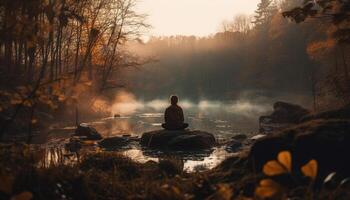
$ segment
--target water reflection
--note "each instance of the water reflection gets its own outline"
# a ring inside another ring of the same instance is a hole
[[[171,158],[175,157],[184,161],[184,170],[190,172],[200,170],[210,169],[215,167],[225,159],[231,155],[234,155],[234,153],[229,153],[222,147],[218,148],[215,148],[207,152],[167,152],[169,153],[164,152],[144,151],[140,149],[132,149],[124,151],[123,154],[129,157],[142,163],[146,163],[148,161],[153,161],[157,162],[161,159],[165,159],[171,157]]]
[[[224,143],[237,134],[250,134],[258,129],[257,117],[269,111],[266,106],[260,105],[245,101],[229,102],[223,102],[201,101],[196,104],[186,100],[182,100],[180,104],[184,109],[186,121],[190,124],[190,129],[195,130],[200,130],[213,133],[219,143]],[[116,117],[108,117],[92,121],[86,123],[95,128],[105,137],[128,135],[139,137],[145,132],[156,130],[160,129],[163,121],[163,112],[168,104],[168,100],[156,100],[145,102],[137,100],[131,94],[125,93],[117,98],[116,102],[111,107],[111,115]],[[191,152],[189,155],[184,152],[176,152],[176,155],[183,159],[185,170],[192,171],[201,168],[205,169],[214,167],[227,157],[233,154],[227,152],[224,147],[219,147],[206,152]],[[169,153],[145,150],[136,143],[129,146],[125,149],[119,150],[121,153],[139,162],[156,161],[163,157],[169,156]],[[71,127],[66,127],[65,130],[72,132]]]

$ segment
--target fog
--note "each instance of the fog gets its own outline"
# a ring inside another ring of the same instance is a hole
[[[192,99],[180,96],[179,105],[184,109],[185,121],[189,123],[191,129],[197,129],[216,133],[221,136],[226,134],[231,135],[235,133],[249,133],[256,132],[259,128],[258,120],[260,116],[266,115],[272,112],[274,102],[279,100],[297,102],[307,102],[307,99],[293,95],[293,99],[290,97],[277,96],[273,98],[262,96],[258,96],[256,92],[246,92],[238,98],[233,100],[223,100],[201,99],[197,101]],[[163,114],[166,108],[170,105],[169,96],[164,96],[164,98],[157,98],[150,100],[140,98],[135,94],[127,90],[121,90],[115,94],[113,101],[98,99],[92,107],[94,111],[102,112],[111,117],[105,119],[112,119],[108,126],[104,126],[99,130],[106,130],[105,132],[109,134],[117,134],[130,133],[138,135],[144,132],[159,129],[164,120]]]
[[[223,110],[230,113],[243,115],[249,117],[256,117],[256,114],[260,114],[265,113],[270,110],[271,105],[263,103],[258,103],[252,102],[248,100],[240,100],[229,102],[216,101],[206,100],[201,100],[198,102],[194,102],[190,100],[186,99],[180,99],[179,105],[186,111],[190,113],[196,111],[207,114],[211,112],[219,112]],[[149,101],[145,101],[136,99],[135,95],[124,91],[120,92],[116,95],[116,100],[111,107],[111,114],[127,115],[131,115],[136,113],[140,111],[144,111],[163,112],[169,105],[169,99],[156,99]]]

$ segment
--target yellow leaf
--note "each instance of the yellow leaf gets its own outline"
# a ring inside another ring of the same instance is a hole
[[[310,160],[306,165],[302,166],[301,170],[304,175],[313,179],[313,181],[316,177],[318,172],[318,165],[317,161],[313,159],[314,160]]]
[[[261,180],[259,185],[256,189],[255,192],[256,196],[257,196],[263,199],[272,197],[278,193],[281,189],[280,185],[274,181],[270,179],[265,179]]]
[[[292,164],[292,160],[291,153],[288,151],[282,151],[284,152],[280,152],[278,155],[278,161],[290,172],[291,172]]]
[[[279,175],[281,174],[288,173],[288,171],[286,167],[285,167],[277,161],[275,160],[274,160],[267,162],[263,167],[263,171],[266,175],[271,176]]]
[[[30,200],[34,197],[33,196],[31,192],[23,192],[17,195],[12,197],[11,200]]]
[[[1,191],[7,194],[11,194],[12,192],[12,190],[14,179],[12,176],[8,175],[6,175],[0,174],[0,191]]]

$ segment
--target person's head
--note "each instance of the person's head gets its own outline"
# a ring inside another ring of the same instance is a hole
[[[176,95],[172,95],[170,98],[171,105],[177,105],[179,99],[178,98]]]

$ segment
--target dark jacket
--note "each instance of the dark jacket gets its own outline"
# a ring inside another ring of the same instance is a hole
[[[165,123],[171,126],[177,127],[178,126],[182,126],[184,122],[184,116],[183,111],[181,107],[177,105],[170,105],[165,111],[165,116],[164,114],[165,119]]]

